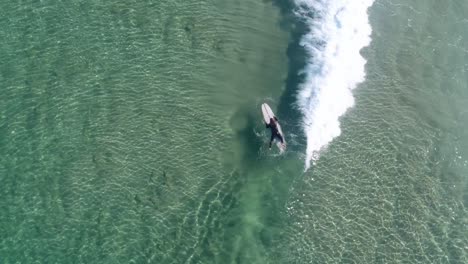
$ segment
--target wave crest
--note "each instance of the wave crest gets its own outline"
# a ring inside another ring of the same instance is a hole
[[[365,68],[366,60],[361,56],[360,51],[363,47],[368,46],[371,40],[371,27],[368,20],[367,9],[373,4],[374,0],[295,0],[297,6],[296,15],[303,19],[309,27],[310,31],[302,37],[301,43],[310,58],[304,70],[305,80],[301,85],[297,97],[299,107],[303,115],[303,127],[307,140],[307,144],[305,165],[306,169],[310,167],[310,163],[318,158],[320,150],[335,138],[341,134],[339,118],[354,104],[352,90],[365,79]]]

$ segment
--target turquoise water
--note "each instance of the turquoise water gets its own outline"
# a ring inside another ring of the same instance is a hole
[[[467,71],[468,5],[461,1],[367,1],[369,9],[352,1],[178,1],[114,1],[62,3],[54,1],[1,3],[0,29],[0,90],[0,263],[466,263],[468,258],[468,157],[468,78]],[[277,113],[288,141],[288,150],[283,156],[267,147],[269,135],[261,122],[260,104],[267,101]],[[327,22],[327,11],[335,18],[319,39],[316,29]],[[340,39],[332,56],[325,56],[334,38]],[[337,79],[346,81],[334,83],[331,94],[320,88]],[[369,19],[348,20],[348,13],[364,19],[367,10]],[[313,119],[316,112],[331,114],[322,119]],[[350,22],[356,35],[346,38]]]

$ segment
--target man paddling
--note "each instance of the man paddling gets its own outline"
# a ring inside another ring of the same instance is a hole
[[[270,120],[269,124],[266,124],[266,128],[270,128],[271,130],[271,138],[269,144],[269,149],[271,149],[271,146],[274,139],[277,138],[281,141],[281,144],[284,144],[284,141],[282,136],[279,132],[277,122],[278,120],[275,116],[274,118],[270,118]]]

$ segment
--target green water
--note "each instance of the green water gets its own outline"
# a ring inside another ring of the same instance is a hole
[[[373,32],[371,45],[362,51],[367,61],[367,79],[354,91],[356,105],[341,119],[342,135],[334,140],[311,169],[303,173],[305,143],[294,101],[300,79],[296,77],[307,59],[297,43],[306,26],[295,19],[289,1],[181,1],[115,1],[67,2],[55,1],[4,2],[0,4],[0,92],[0,263],[468,263],[468,130],[467,19],[468,6],[463,1],[376,1],[369,11]],[[276,109],[288,136],[289,150],[283,157],[267,150],[268,135],[261,122],[259,106],[265,100]]]
[[[270,3],[229,3],[202,1],[129,2],[125,1],[68,4],[57,2],[3,3],[1,28],[2,44],[0,51],[2,91],[0,106],[1,116],[1,174],[0,263],[157,263],[210,262],[227,263],[241,256],[252,259],[263,259],[253,231],[259,219],[260,196],[255,193],[266,183],[255,176],[251,183],[242,163],[253,150],[243,142],[250,139],[256,146],[262,146],[262,137],[250,138],[251,130],[259,121],[250,117],[262,99],[279,97],[286,73],[288,33],[278,27],[279,11]]]
[[[468,114],[467,21],[464,17],[468,6],[460,1],[441,2],[437,1],[376,1],[370,11],[370,20],[373,30],[371,46],[361,52],[369,60],[366,66],[367,80],[355,90],[356,104],[342,119],[342,135],[334,141],[313,168],[293,185],[288,206],[289,223],[286,229],[288,254],[284,262],[301,263],[467,263],[468,259]]]

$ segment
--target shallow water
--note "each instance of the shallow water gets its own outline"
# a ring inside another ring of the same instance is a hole
[[[413,1],[409,3],[376,0],[368,11],[371,31],[369,46],[362,49],[365,77],[352,88],[353,104],[331,122],[338,122],[340,134],[322,146],[312,166],[304,172],[310,135],[305,134],[305,116],[298,96],[307,83],[318,78],[306,68],[312,59],[303,42],[311,28],[298,12],[296,3],[288,1],[236,1],[80,2],[69,4],[50,2],[2,3],[0,25],[1,90],[0,105],[0,263],[216,263],[466,263],[468,258],[467,205],[468,102],[466,49],[468,6],[461,2]],[[267,150],[269,135],[261,122],[260,108],[261,102],[268,102],[276,112],[287,135],[288,151],[284,156]]]

